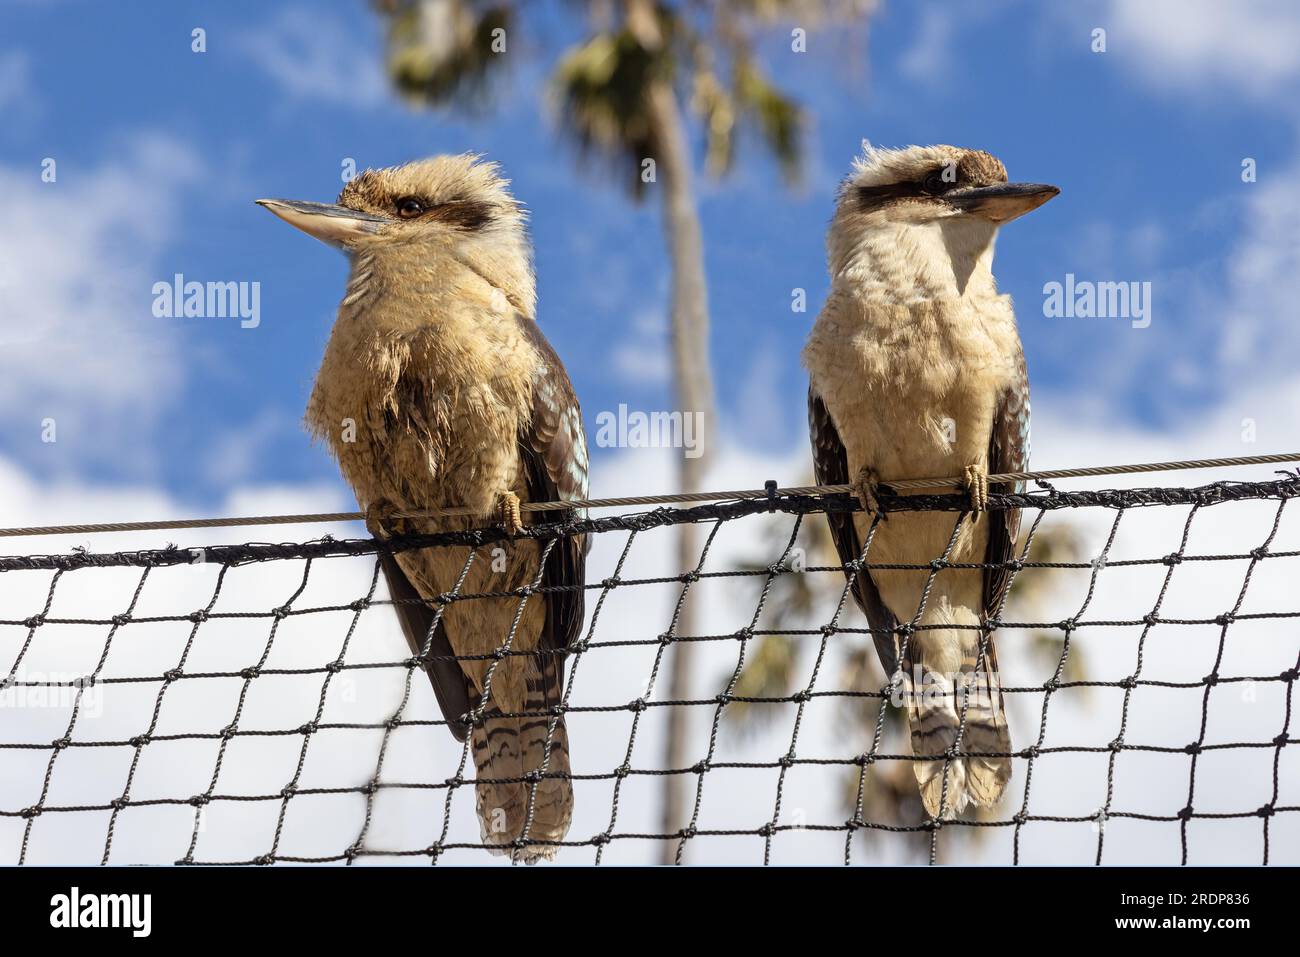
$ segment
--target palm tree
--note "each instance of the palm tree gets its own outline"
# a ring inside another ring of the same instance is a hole
[[[707,446],[714,422],[714,394],[709,357],[709,315],[704,255],[687,122],[688,112],[702,120],[708,172],[720,176],[732,167],[740,123],[752,125],[791,181],[797,177],[801,160],[803,112],[768,79],[755,54],[755,38],[762,27],[783,18],[807,25],[866,18],[877,0],[724,0],[669,3],[658,0],[587,0],[572,4],[585,10],[592,31],[585,41],[559,53],[550,91],[562,127],[587,155],[600,156],[626,183],[637,200],[658,189],[671,272],[670,303],[674,398],[677,409],[692,417]],[[507,59],[496,54],[528,6],[523,0],[373,0],[388,26],[388,71],[398,91],[409,100],[435,107],[453,104],[483,106],[493,70]],[[685,824],[684,779],[666,774],[663,808],[664,833],[674,833]],[[680,768],[687,764],[685,709],[669,709],[665,767]],[[674,699],[689,697],[690,643],[670,648],[667,694]],[[698,563],[700,540],[693,525],[679,528],[679,567],[686,572]],[[698,491],[710,456],[679,459],[679,488]],[[696,618],[688,602],[678,618],[678,635],[694,635]],[[676,854],[671,842],[663,842],[666,862]]]

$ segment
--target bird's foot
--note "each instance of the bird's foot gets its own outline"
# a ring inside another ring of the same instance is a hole
[[[375,539],[382,541],[386,541],[394,535],[403,534],[406,529],[406,521],[398,515],[400,511],[392,502],[385,499],[380,499],[370,503],[365,510],[365,523],[368,530]]]
[[[987,510],[989,490],[988,485],[988,474],[987,470],[977,465],[967,465],[964,470],[964,487],[968,493],[971,513],[978,514]]]
[[[878,495],[880,484],[878,475],[875,470],[869,467],[863,467],[859,472],[853,485],[854,491],[862,506],[865,513],[873,515],[881,511]]]
[[[507,532],[512,536],[517,534],[523,527],[520,498],[513,491],[505,491],[500,494],[497,507],[500,519]]]

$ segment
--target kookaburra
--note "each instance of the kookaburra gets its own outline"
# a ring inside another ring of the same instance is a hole
[[[972,507],[947,558],[952,563],[1000,563],[1012,558],[1021,520],[1016,510],[986,511],[989,474],[1027,470],[1029,447],[1029,388],[1010,297],[999,294],[991,270],[997,228],[1058,195],[1054,185],[1008,183],[1002,162],[985,152],[943,145],[892,150],[865,146],[841,190],[827,241],[831,289],[802,355],[810,376],[810,427],[817,479],[822,484],[858,484],[868,512],[830,516],[832,535],[842,562],[856,562],[867,540],[875,488],[892,480],[964,476]],[[980,625],[998,613],[1011,575],[1008,569],[941,569],[921,606],[930,569],[917,570],[871,569],[855,576],[854,597],[868,619],[884,669],[891,676],[900,670],[922,803],[932,816],[953,816],[969,804],[990,805],[998,800],[1011,774],[1011,748],[993,643]],[[944,554],[957,520],[953,513],[892,511],[881,517],[866,557],[867,564],[926,565]],[[944,757],[957,743],[964,757]]]
[[[463,155],[442,156],[393,168],[366,171],[348,182],[335,205],[283,200],[258,201],[286,222],[348,253],[352,270],[306,412],[310,431],[328,445],[378,537],[479,527],[499,516],[517,528],[519,501],[557,501],[587,497],[587,450],[579,405],[563,365],[535,323],[535,282],[524,212],[494,164]],[[577,588],[530,594],[511,638],[521,598],[467,598],[446,603],[425,667],[448,726],[460,742],[472,733],[478,815],[485,845],[528,863],[554,855],[569,826],[573,803],[565,722],[550,711],[562,700],[563,654],[582,626],[586,542],[581,536],[555,542],[539,584]],[[442,547],[380,558],[407,642],[417,652],[428,642],[438,597],[454,590],[471,550]],[[457,593],[468,597],[532,586],[542,550],[534,540],[516,538],[478,550]],[[400,512],[468,507],[468,517],[398,519]],[[556,520],[567,513],[540,512],[537,521]]]

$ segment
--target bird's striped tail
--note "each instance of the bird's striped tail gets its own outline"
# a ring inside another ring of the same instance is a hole
[[[564,839],[571,820],[573,804],[567,731],[563,717],[550,715],[548,710],[560,701],[560,665],[554,655],[543,655],[540,670],[534,658],[515,658],[514,662],[527,662],[526,697],[520,713],[503,714],[499,708],[489,708],[481,725],[473,728],[471,744],[477,772],[477,809],[483,840],[494,853],[509,854],[513,860],[528,863],[553,859],[559,847],[551,843]],[[520,838],[530,843],[514,846]]]
[[[931,817],[953,818],[969,804],[987,806],[997,803],[1011,775],[1011,758],[972,756],[949,759],[942,757],[957,742],[960,728],[960,752],[994,752],[1005,755],[1012,749],[992,640],[988,638],[983,662],[979,662],[978,631],[931,631],[916,633],[916,653],[908,652],[903,684],[914,756],[935,758],[913,762],[923,804]],[[929,667],[940,659],[953,659],[951,654],[934,654],[937,645],[963,642],[959,670],[953,672]]]

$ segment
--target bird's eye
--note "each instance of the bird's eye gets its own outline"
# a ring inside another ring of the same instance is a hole
[[[425,211],[425,207],[419,200],[412,197],[408,197],[398,201],[396,205],[397,211],[399,216],[404,219],[411,219],[419,216]]]
[[[948,191],[956,185],[955,181],[945,180],[942,170],[935,170],[925,177],[921,185],[923,191],[932,195],[937,195]]]

